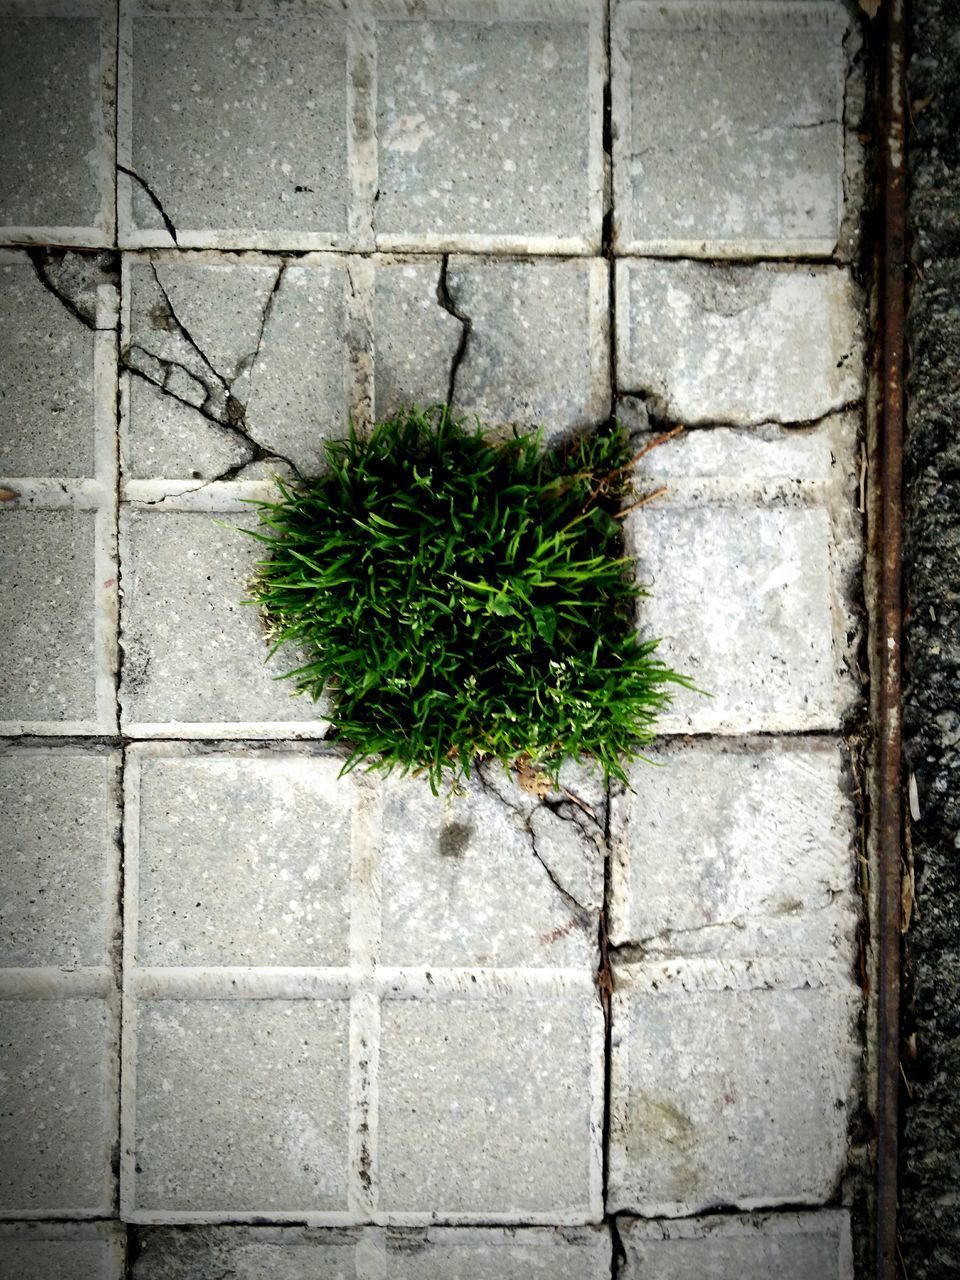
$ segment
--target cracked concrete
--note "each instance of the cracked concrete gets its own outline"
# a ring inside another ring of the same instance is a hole
[[[349,1274],[358,1280],[683,1275],[704,1256],[726,1278],[777,1263],[787,1280],[810,1269],[849,1280],[850,1120],[858,1101],[857,882],[852,770],[841,732],[859,712],[859,439],[863,402],[863,297],[853,269],[861,230],[865,93],[860,30],[846,8],[828,2],[689,5],[524,0],[518,10],[464,0],[384,1],[364,15],[335,6],[124,0],[80,0],[76,49],[66,51],[64,20],[24,0],[0,24],[38,76],[15,75],[23,100],[44,106],[45,39],[63,67],[62,137],[95,143],[69,161],[73,203],[48,156],[15,190],[7,239],[31,249],[0,253],[2,542],[10,548],[7,742],[0,756],[8,898],[0,912],[0,1014],[15,1070],[0,1076],[1,1106],[30,1157],[3,1174],[1,1216],[63,1219],[0,1224],[0,1270],[162,1280]],[[682,694],[628,791],[567,765],[557,787],[481,764],[461,792],[436,798],[417,779],[340,774],[324,711],[276,682],[256,612],[241,605],[260,547],[239,535],[274,477],[316,474],[327,442],[411,403],[447,403],[497,433],[543,424],[550,443],[619,416],[641,443],[682,421],[689,431],[641,459],[637,492],[667,491],[629,514],[625,530],[653,593],[643,612],[666,660],[697,677],[710,697]],[[32,1115],[77,1135],[64,1158],[31,1137]],[[711,112],[690,115],[692,84]],[[117,1213],[123,1228],[79,1220]]]

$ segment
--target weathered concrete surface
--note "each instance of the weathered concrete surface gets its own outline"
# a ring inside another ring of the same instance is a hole
[[[225,1273],[240,1280],[378,1280],[525,1280],[531,1276],[551,1280],[607,1280],[610,1273],[611,1241],[606,1230],[585,1228],[547,1229],[452,1228],[392,1229],[369,1228],[354,1230],[252,1227],[201,1228],[144,1228],[137,1233],[133,1280],[210,1280],[211,1275]]]
[[[49,6],[41,0],[29,0],[22,4],[4,4],[0,17],[0,172],[4,174],[0,195],[0,234],[4,241],[99,246],[112,244],[114,234],[114,175],[112,149],[115,125],[116,7],[112,0],[73,0],[69,6]]]
[[[830,256],[837,243],[842,207],[846,13],[839,4],[802,3],[655,5],[642,1],[615,6],[613,50],[614,120],[614,167],[617,247],[620,252],[745,257],[755,254]]]
[[[960,448],[957,443],[960,413],[960,159],[960,9],[955,0],[930,0],[911,9],[910,128],[912,262],[906,475],[906,624],[905,762],[917,785],[911,828],[916,885],[915,908],[906,938],[906,1052],[901,1056],[909,1082],[901,1160],[901,1247],[911,1280],[944,1280],[960,1272],[960,1027],[956,994],[960,986],[960,673]]]
[[[785,423],[811,421],[858,400],[862,394],[863,364],[860,322],[862,300],[848,273],[835,267],[719,266],[696,263],[622,259],[616,263],[618,383],[621,391],[646,394],[662,416],[688,423],[747,425],[771,421]]]
[[[418,258],[377,257],[375,271],[375,291],[373,311],[374,418],[384,419],[405,405],[415,404],[423,407],[447,402],[452,372],[460,346],[464,323],[449,311],[440,299],[442,284],[442,261]]]
[[[125,1232],[119,1225],[110,1223],[69,1224],[25,1223],[0,1224],[0,1274],[21,1280],[51,1280],[55,1277],[65,1280],[122,1280],[125,1251]]]
[[[627,1258],[622,1280],[743,1280],[853,1280],[849,1214],[843,1211],[826,1210],[800,1214],[757,1215],[750,1217],[718,1217],[685,1220],[673,1223],[651,1223],[623,1218],[619,1225],[620,1236]]]

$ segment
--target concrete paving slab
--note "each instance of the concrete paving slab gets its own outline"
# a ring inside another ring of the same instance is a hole
[[[689,423],[747,425],[765,422],[799,423],[812,421],[860,399],[863,393],[862,301],[848,271],[832,267],[720,266],[688,262],[623,259],[616,264],[617,371],[619,389],[647,394],[662,417]]]
[[[469,323],[466,345],[453,384],[453,402],[458,410],[494,427],[544,425],[546,441],[555,441],[570,430],[602,422],[610,412],[607,264],[602,259],[510,262],[454,256],[450,260],[446,284],[454,307]]]
[[[437,1228],[416,1232],[393,1229],[386,1234],[386,1280],[509,1280],[527,1280],[528,1276],[561,1280],[606,1280],[610,1273],[611,1241],[604,1229],[578,1228],[552,1229]]]
[[[0,201],[0,239],[8,243],[61,244],[76,246],[106,246],[114,242],[114,164],[116,53],[116,9],[113,0],[74,0],[68,5],[49,5],[40,0],[4,0],[0,10],[0,172],[5,174]]]
[[[192,754],[177,746],[132,750],[126,767],[126,894],[134,907],[127,924],[130,959],[141,965],[346,965],[349,961],[351,834],[357,789],[338,779],[341,759],[280,752]]]
[[[856,1021],[859,998],[849,979],[842,981],[811,960],[784,968],[766,957],[760,961],[676,961],[616,967],[613,1006],[611,1156],[607,1211],[630,1210],[649,1216],[687,1216],[718,1207],[749,1209],[779,1204],[822,1204],[834,1196],[846,1163],[848,1117],[855,1098],[855,1071],[859,1054]]]
[[[836,247],[843,204],[846,12],[841,4],[785,3],[654,4],[641,0],[615,6],[612,41],[616,245],[619,252],[714,257],[831,255]]]
[[[122,1214],[130,1220],[185,1220],[208,1213],[227,1215],[347,1211],[349,1009],[346,1000],[233,999],[226,990],[223,998],[138,1000],[136,1014],[136,1054],[124,1076],[125,1134],[122,1161]],[[130,1037],[132,1022],[125,1022],[125,1037]]]
[[[4,815],[0,849],[4,895],[0,908],[0,968],[31,966],[46,967],[111,966],[118,933],[119,851],[119,754],[66,748],[23,749],[9,742],[0,747],[0,811]]]
[[[20,1223],[0,1223],[0,1273],[21,1280],[49,1280],[53,1277],[62,1277],[66,1280],[122,1280],[125,1246],[124,1232],[117,1224],[97,1223],[73,1224],[24,1222]]]
[[[0,1174],[0,1218],[107,1216],[113,1212],[115,1189],[112,1160],[117,1131],[117,1027],[110,1003],[89,993],[96,989],[96,979],[88,983],[88,995],[57,999],[58,976],[39,978],[31,989],[29,970],[17,998],[11,998],[18,983],[6,978],[0,988],[0,1111],[4,1118],[5,1157]],[[40,994],[46,980],[48,999]]]
[[[228,1275],[234,1280],[348,1280],[366,1280],[366,1275],[357,1265],[358,1248],[362,1252],[363,1233],[355,1230],[327,1228],[229,1226],[180,1228],[174,1227],[142,1228],[137,1233],[137,1254],[132,1273],[134,1280],[207,1280],[214,1275]]]
[[[627,1256],[623,1280],[727,1280],[733,1276],[745,1280],[765,1280],[772,1275],[784,1280],[852,1280],[853,1274],[849,1212],[841,1210],[820,1210],[806,1213],[719,1217],[652,1223],[623,1218],[619,1223],[620,1238]]]
[[[124,656],[120,694],[124,727],[134,736],[261,736],[318,737],[327,732],[321,704],[292,696],[290,682],[274,680],[296,656],[280,654],[268,664],[269,647],[256,609],[242,605],[256,562],[263,554],[259,544],[236,531],[256,526],[256,518],[248,510],[222,512],[219,517],[205,511],[166,512],[129,508],[121,513],[121,552],[124,587],[122,645]]]
[[[596,1076],[602,1060],[602,1015],[590,978],[563,996],[544,999],[545,993],[516,979],[495,998],[474,993],[471,998],[386,999],[381,1010],[379,1105],[379,1205],[395,1221],[413,1220],[546,1221],[557,1223],[599,1220],[602,1087]],[[430,977],[419,989],[428,996]]]
[[[572,804],[545,818],[524,810],[519,786],[506,782],[507,798],[474,780],[463,795],[434,797],[420,780],[386,780],[383,785],[380,849],[382,910],[381,963],[395,965],[576,967],[588,971],[596,964],[597,932],[603,888],[603,828],[580,811],[582,827],[572,815]],[[518,915],[514,904],[523,901],[525,910]]]
[[[165,477],[210,480],[233,475],[261,457],[312,476],[324,469],[323,441],[345,435],[349,417],[365,421],[372,392],[367,320],[363,312],[372,302],[372,270],[363,260],[323,255],[297,260],[261,257],[236,261],[214,254],[130,258],[126,260],[122,344],[129,373],[122,422],[123,474],[131,480]]]
[[[118,198],[120,243],[125,247],[158,246],[310,249],[327,248],[372,248],[369,207],[363,211],[358,163],[371,131],[352,98],[365,77],[353,51],[354,27],[337,4],[287,6],[270,0],[240,4],[124,0],[121,4],[118,133]]]
[[[603,176],[602,134],[603,20],[600,7],[584,2],[495,5],[444,0],[412,9],[401,1],[376,5],[378,188],[375,223],[378,248],[430,250],[464,248],[483,251],[578,253],[599,251]],[[537,93],[530,93],[531,76],[536,79]]]
[[[848,972],[855,955],[855,826],[840,744],[825,739],[766,738],[752,741],[670,742],[644,752],[660,769],[638,764],[629,769],[630,790],[614,795],[611,808],[612,879],[610,933],[612,943],[641,945],[648,956],[692,955],[836,958],[838,972]]]
[[[442,260],[379,256],[375,259],[374,346],[375,418],[384,419],[403,406],[414,404],[423,407],[447,402],[451,374],[461,341],[464,323],[444,307],[439,297],[442,279]]]

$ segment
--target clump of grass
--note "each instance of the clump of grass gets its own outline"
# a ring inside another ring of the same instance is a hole
[[[301,647],[309,661],[282,676],[315,700],[327,688],[334,698],[333,726],[351,748],[344,771],[362,763],[426,772],[435,791],[447,775],[464,775],[478,756],[541,772],[554,781],[565,757],[594,757],[608,777],[624,779],[624,761],[638,757],[669,697],[669,687],[688,682],[653,656],[657,643],[636,635],[637,586],[617,518],[629,483],[630,459],[627,436],[619,430],[582,437],[562,451],[544,452],[538,434],[495,443],[439,410],[411,409],[326,448],[328,469],[320,478],[296,485],[278,481],[279,501],[257,503],[262,527],[251,532],[269,548],[252,587],[276,649],[290,641]]]

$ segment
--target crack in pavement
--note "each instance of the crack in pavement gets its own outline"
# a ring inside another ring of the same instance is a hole
[[[453,407],[457,375],[465,355],[468,342],[473,326],[473,320],[458,307],[449,289],[448,274],[450,254],[446,253],[442,255],[436,293],[438,304],[461,324],[460,340],[451,360],[448,382],[446,403],[449,410]]]
[[[33,267],[36,278],[43,289],[52,295],[79,323],[92,332],[116,332],[117,325],[101,326],[96,325],[95,312],[96,303],[94,294],[94,312],[90,314],[53,281],[49,272],[50,262],[58,257],[62,260],[66,256],[66,252],[59,255],[44,248],[27,247],[25,251]]]
[[[136,172],[118,163],[116,166],[117,170],[130,178],[138,184],[153,204],[160,216],[168,233],[176,246],[179,244],[176,228],[173,222],[167,214],[159,198],[149,183]]]

